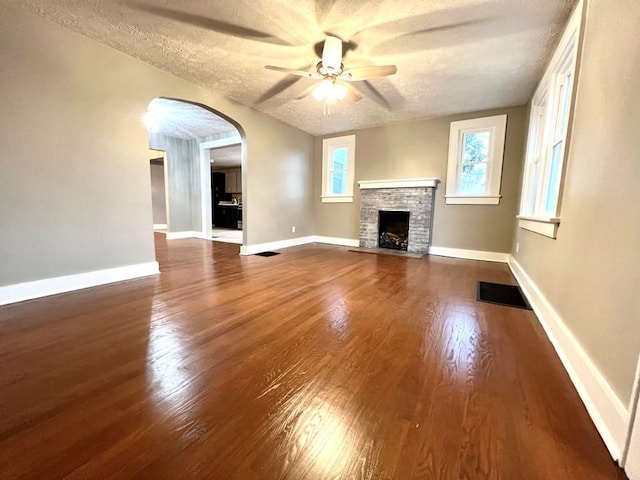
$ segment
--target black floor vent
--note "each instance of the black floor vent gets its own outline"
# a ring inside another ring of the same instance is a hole
[[[532,310],[528,302],[517,285],[509,285],[478,281],[477,290],[477,300],[483,302]]]

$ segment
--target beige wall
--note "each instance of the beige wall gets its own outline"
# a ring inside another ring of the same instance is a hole
[[[558,237],[554,240],[516,227],[519,252],[512,253],[551,303],[626,406],[630,396],[636,363],[640,349],[640,253],[640,215],[639,200],[640,158],[639,154],[640,108],[640,36],[638,32],[640,1],[621,0],[616,2],[590,1],[586,4],[586,22],[575,109]]]
[[[0,6],[0,103],[2,110],[0,117],[0,180],[0,286],[9,284],[146,262],[154,260],[150,176],[147,135],[141,117],[150,101],[157,96],[190,100],[210,106],[238,122],[246,133],[245,204],[246,242],[253,244],[313,234],[312,203],[313,176],[312,163],[313,139],[310,135],[164,72],[29,13],[19,5],[2,2]],[[199,215],[193,215],[192,223],[200,223]],[[291,234],[291,225],[297,225],[296,234]]]
[[[522,167],[526,118],[526,106],[517,107],[443,117],[435,119],[408,122],[350,132],[356,134],[356,162],[355,181],[425,177],[438,177],[442,182],[436,192],[432,245],[442,247],[499,252],[510,252],[513,233],[513,222],[519,199],[519,185]],[[499,114],[508,114],[506,140],[500,206],[476,205],[446,205],[444,201],[450,124],[454,121]],[[358,185],[354,187],[354,203],[321,203],[322,138],[316,138],[314,154],[315,174],[315,188],[314,195],[317,235],[358,239],[360,199]]]
[[[200,164],[199,152],[195,140],[172,137],[157,132],[149,134],[149,146],[154,149],[165,151],[167,178],[165,179],[167,188],[168,198],[166,203],[169,208],[168,231],[173,232],[201,231],[199,191],[201,187],[198,175]]]

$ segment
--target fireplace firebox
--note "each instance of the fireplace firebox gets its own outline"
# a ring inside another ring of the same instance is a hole
[[[378,223],[379,227],[379,238],[378,247],[407,251],[408,247],[409,231],[409,224],[410,212],[406,211],[390,211],[380,210]]]

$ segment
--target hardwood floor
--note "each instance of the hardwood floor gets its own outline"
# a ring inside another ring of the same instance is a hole
[[[613,463],[533,312],[475,302],[476,280],[515,283],[505,265],[434,257],[419,259],[352,253],[345,248],[315,244],[288,249],[273,258],[237,256],[239,246],[198,240],[165,241],[163,234],[155,235],[162,275],[8,306],[0,308],[0,478],[5,479],[476,479],[625,479]]]

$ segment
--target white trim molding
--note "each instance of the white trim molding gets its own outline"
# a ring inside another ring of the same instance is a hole
[[[501,195],[497,195],[493,196],[492,195],[482,196],[472,196],[454,195],[456,196],[445,195],[445,204],[459,205],[463,204],[468,205],[468,204],[489,205],[498,205],[500,201]]]
[[[619,465],[624,468],[630,479],[640,478],[640,441],[640,355],[639,355],[634,379],[634,383],[628,409],[629,415],[627,434],[622,460]]]
[[[429,249],[429,254],[431,255],[465,259],[506,263],[509,261],[510,254],[506,253],[460,249],[444,247],[432,246]]]
[[[510,256],[509,267],[529,301],[537,317],[563,364],[595,425],[614,460],[620,461],[627,434],[629,415],[627,408],[620,400],[602,374],[559,315],[532,279],[514,258]]]
[[[420,187],[437,188],[437,184],[441,181],[437,178],[416,178],[412,179],[403,179],[381,180],[372,180],[360,181],[358,182],[360,189],[400,188],[409,188]]]
[[[323,203],[352,203],[353,201],[353,197],[352,195],[330,196],[322,195],[321,198]]]
[[[359,239],[354,239],[335,237],[330,237],[313,235],[313,242],[320,243],[335,245],[350,247],[359,247]]]
[[[340,203],[353,202],[353,193],[355,174],[355,163],[356,135],[352,134],[344,136],[327,138],[323,139],[322,168],[322,189],[321,202],[326,203]],[[346,174],[345,183],[345,190],[341,193],[334,193],[332,183],[332,175],[334,163],[334,152],[339,149],[347,149],[347,160],[346,170],[340,169]]]
[[[158,261],[131,265],[57,277],[4,286],[0,286],[0,305],[4,305],[82,289],[96,286],[159,274],[159,268]]]
[[[566,173],[569,153],[567,140],[572,137],[573,122],[572,107],[576,101],[575,92],[578,86],[575,70],[579,48],[583,2],[579,0],[574,9],[531,100],[528,126],[524,168],[521,185],[520,214],[536,217],[559,217],[561,208],[562,186]],[[552,225],[537,225],[532,222],[521,222],[520,226],[549,237],[556,238],[550,234],[557,228]]]
[[[267,251],[282,249],[314,242],[314,236],[307,236],[305,237],[301,237],[271,242],[251,245],[241,246],[240,251],[240,255],[246,256]]]
[[[166,232],[166,240],[171,240],[191,238],[200,238],[200,239],[204,238],[202,232],[194,231],[184,231],[180,232]]]
[[[505,141],[507,118],[506,114],[451,122],[450,129],[447,171],[446,193],[445,204],[476,204],[495,205],[499,204]],[[473,165],[466,160],[465,151],[466,137],[479,134],[488,134],[488,140],[486,156],[484,162],[486,167],[485,174],[485,183],[483,191],[469,192],[463,190],[462,181],[465,165]]]
[[[153,229],[156,230],[165,230],[169,227],[168,226],[165,222],[165,224],[153,224]]]
[[[542,218],[519,215],[517,215],[519,227],[555,239],[557,236],[557,232],[560,222],[560,218]]]
[[[211,178],[211,162],[210,149],[240,144],[241,148],[242,163],[244,164],[245,146],[243,145],[242,138],[237,130],[228,135],[211,141],[203,142],[199,144],[200,168],[201,208],[201,221],[202,229],[197,238],[211,239],[212,234],[212,228],[211,221],[212,217]],[[178,238],[187,238],[185,237],[175,237]],[[225,135],[224,133],[219,135]]]

